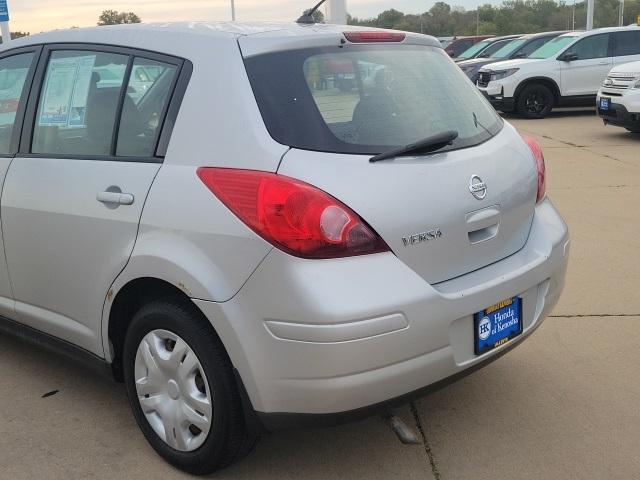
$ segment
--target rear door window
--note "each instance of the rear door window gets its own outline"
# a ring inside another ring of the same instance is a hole
[[[568,50],[568,53],[573,53],[577,54],[579,60],[595,59],[609,57],[609,48],[610,34],[601,34],[599,35],[595,35],[589,36],[579,41]]]
[[[53,51],[50,57],[45,76],[36,117],[32,149],[32,153],[82,155],[110,155],[114,132],[118,106],[129,56],[111,53],[84,51]]]
[[[133,64],[131,76],[129,80],[123,106],[116,151],[117,156],[152,156],[155,148],[167,107],[169,103],[174,83],[177,73],[177,66],[169,64],[140,58],[136,58]]]
[[[34,53],[30,52],[28,53],[18,54],[0,59],[0,154],[6,155],[10,153],[12,136],[14,131],[16,116],[18,111],[28,75],[33,62]]]
[[[175,86],[179,64],[168,63],[117,53],[77,50],[56,50],[51,53],[42,85],[34,127],[31,152],[37,154],[63,156],[153,157],[170,100]]]
[[[640,31],[626,31],[624,32],[619,32],[613,33],[615,40],[615,45],[614,56],[621,56],[640,55]]]
[[[298,50],[261,55],[245,59],[251,83],[268,130],[278,142],[294,147],[319,151],[372,154],[417,141],[446,130],[457,130],[460,136],[450,148],[461,148],[485,141],[501,129],[502,123],[495,111],[469,82],[465,75],[439,48],[420,46],[351,46],[347,48]]]

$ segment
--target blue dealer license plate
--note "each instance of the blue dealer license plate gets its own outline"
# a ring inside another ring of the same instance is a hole
[[[600,101],[600,109],[603,110],[609,110],[610,106],[610,99],[608,98],[601,98]]]
[[[522,310],[522,299],[518,297],[516,297],[502,301],[474,315],[474,350],[476,355],[480,355],[485,353],[502,345],[522,333],[523,329],[521,314]]]

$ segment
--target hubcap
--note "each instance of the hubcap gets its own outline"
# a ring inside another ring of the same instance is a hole
[[[165,330],[152,330],[142,340],[137,351],[135,363],[136,390],[142,410],[147,420],[157,435],[173,448],[180,451],[192,451],[198,449],[205,441],[210,431],[213,413],[212,401],[208,383],[199,359],[184,340],[175,334]]]

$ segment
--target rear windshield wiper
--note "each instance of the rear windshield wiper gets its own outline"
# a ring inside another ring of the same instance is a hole
[[[459,133],[453,129],[449,131],[445,131],[426,138],[417,142],[382,153],[370,158],[370,162],[372,163],[403,156],[408,156],[413,154],[428,153],[435,152],[447,146],[451,145],[454,140],[458,137]]]

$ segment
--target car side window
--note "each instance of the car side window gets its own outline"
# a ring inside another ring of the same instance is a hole
[[[100,52],[70,50],[66,51],[52,51],[47,67],[42,87],[34,128],[32,147],[32,153],[106,156],[111,154],[118,107],[129,57],[124,55]]]
[[[615,47],[614,56],[640,55],[640,31],[627,31],[623,32],[614,32],[615,42]]]
[[[466,40],[459,42],[455,47],[454,52],[454,56],[458,56],[473,45],[475,43],[471,40]]]
[[[29,52],[0,59],[0,153],[5,155],[10,153],[11,143],[17,112],[20,106],[20,102],[28,74],[33,61],[34,54]]]
[[[153,156],[162,124],[169,101],[177,73],[177,66],[170,64],[136,57],[133,64],[124,100],[118,137],[116,155],[121,156]]]
[[[525,58],[527,57],[547,42],[550,38],[541,38],[533,40],[521,48],[518,52],[518,58]]]
[[[568,50],[569,53],[574,53],[578,56],[578,60],[602,58],[610,56],[609,53],[609,34],[601,34],[599,35],[593,35],[585,38],[579,41]]]

